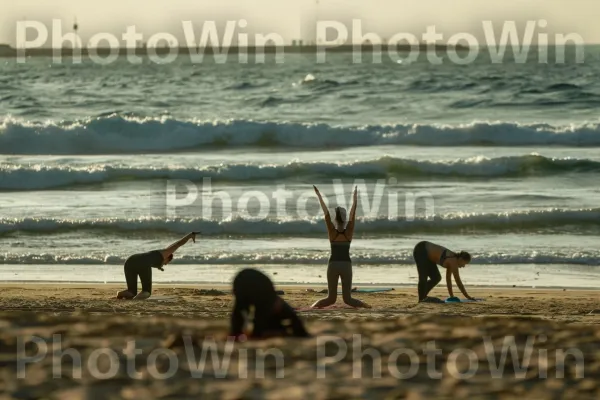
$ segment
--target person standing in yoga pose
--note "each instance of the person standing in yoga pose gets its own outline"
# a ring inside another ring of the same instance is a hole
[[[264,338],[277,336],[310,337],[303,324],[293,309],[282,299],[278,296],[271,280],[263,273],[255,269],[247,268],[237,274],[233,282],[233,293],[235,300],[231,319],[230,336],[234,336],[238,340],[244,335],[250,307],[254,307],[253,330],[249,335],[250,338]],[[288,327],[283,323],[289,321]]]
[[[195,242],[195,236],[200,232],[192,232],[163,250],[157,250],[131,255],[125,262],[124,267],[124,271],[127,284],[127,289],[117,293],[117,299],[127,299],[142,300],[151,297],[152,281],[152,267],[164,271],[163,267],[172,261],[174,252],[186,243],[191,239]],[[142,290],[139,294],[137,293],[138,275],[141,282]]]
[[[351,259],[349,253],[351,242],[353,238],[355,223],[355,218],[357,203],[357,188],[355,188],[349,219],[346,221],[346,210],[341,207],[336,207],[335,226],[332,221],[329,211],[326,206],[318,189],[313,185],[323,211],[328,232],[331,249],[331,254],[329,259],[327,271],[328,291],[328,297],[320,300],[312,305],[313,308],[321,308],[329,306],[336,303],[337,297],[337,292],[338,282],[341,277],[343,301],[350,306],[355,307],[371,308],[369,305],[357,299],[351,298],[352,278],[353,273]]]
[[[414,247],[413,256],[417,265],[418,277],[419,275],[418,290],[419,302],[427,301],[429,292],[441,281],[441,275],[437,267],[439,265],[446,269],[446,279],[449,296],[453,298],[452,279],[453,276],[460,290],[467,299],[474,300],[466,291],[459,276],[459,268],[462,268],[471,261],[471,255],[463,251],[455,253],[442,246],[426,241],[421,241]]]

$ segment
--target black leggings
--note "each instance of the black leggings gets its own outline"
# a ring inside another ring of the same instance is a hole
[[[133,260],[129,260],[124,264],[124,269],[127,285],[127,290],[133,294],[133,295],[137,295],[138,277],[139,276],[141,283],[142,291],[146,292],[151,293],[152,285],[152,268],[146,264],[142,264],[138,263]]]
[[[422,241],[416,245],[413,252],[413,256],[417,265],[417,269],[419,278],[418,287],[419,302],[426,298],[428,294],[441,280],[441,276],[436,263],[432,262],[429,258],[426,246],[426,242]]]

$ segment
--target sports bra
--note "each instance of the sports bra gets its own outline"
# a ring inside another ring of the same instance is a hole
[[[346,241],[337,241],[334,240],[330,241],[331,249],[331,254],[328,262],[339,261],[351,261],[349,253],[351,242],[350,240]],[[341,233],[347,238],[345,234],[345,230],[342,232],[337,231],[336,239]]]
[[[440,266],[443,266],[444,261],[449,258],[454,258],[458,257],[456,255],[450,256],[446,255],[448,251],[448,249],[444,249],[441,254],[440,256],[439,263]]]
[[[348,240],[348,239],[345,232],[346,232],[346,229],[345,229],[342,231],[341,232],[336,229],[336,237],[330,242],[334,242],[336,238],[340,236],[338,235],[344,235],[344,236],[347,240],[347,242],[351,242],[351,240]]]

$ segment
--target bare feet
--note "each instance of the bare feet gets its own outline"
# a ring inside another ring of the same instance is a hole
[[[359,301],[359,303],[354,303],[348,304],[350,303],[344,303],[347,305],[354,308],[364,308],[369,309],[373,307],[365,302]]]
[[[323,308],[319,306],[319,301],[316,302],[311,305],[311,308]]]
[[[150,297],[152,295],[148,292],[142,291],[133,298],[135,300],[144,300]]]
[[[117,299],[133,299],[135,295],[127,290],[122,290],[124,291],[119,291],[117,294]]]
[[[331,301],[326,298],[316,301],[313,305],[312,303],[311,308],[325,308],[335,304],[336,301],[335,300]]]

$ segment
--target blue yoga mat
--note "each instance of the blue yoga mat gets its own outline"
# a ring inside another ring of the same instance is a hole
[[[391,288],[365,288],[361,289],[357,289],[356,292],[372,293],[381,292],[393,291],[395,289]]]

